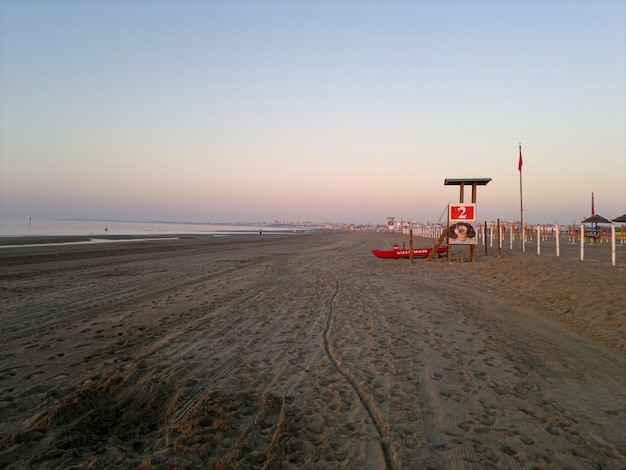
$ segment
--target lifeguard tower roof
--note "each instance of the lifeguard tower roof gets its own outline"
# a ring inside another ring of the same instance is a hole
[[[472,184],[481,185],[486,185],[493,179],[489,178],[448,178],[444,180],[444,185],[474,185]]]

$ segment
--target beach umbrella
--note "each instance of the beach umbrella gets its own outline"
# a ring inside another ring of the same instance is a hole
[[[618,217],[614,219],[613,220],[612,218],[613,222],[617,222],[622,223],[620,235],[622,240],[624,239],[624,223],[626,223],[626,214],[622,214],[624,215]]]
[[[582,222],[583,224],[590,223],[595,223],[596,225],[599,223],[603,223],[610,224],[611,222],[607,219],[599,215],[596,214],[592,216],[583,220]]]
[[[594,231],[597,235],[598,229],[598,224],[609,224],[612,222],[607,219],[597,214],[595,214],[590,217],[587,218],[582,221],[583,224],[595,224],[595,228]]]

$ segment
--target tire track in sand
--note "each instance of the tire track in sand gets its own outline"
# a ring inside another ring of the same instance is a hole
[[[16,341],[31,337],[51,334],[58,330],[79,322],[85,322],[102,315],[124,310],[134,305],[151,300],[155,297],[155,291],[161,296],[192,286],[208,282],[262,263],[267,260],[267,256],[260,256],[236,266],[205,274],[190,276],[169,276],[165,278],[154,276],[138,285],[120,286],[110,286],[106,288],[99,288],[97,284],[82,285],[70,292],[66,293],[62,305],[48,305],[44,308],[36,306],[32,308],[27,305],[16,310],[10,322],[0,318],[0,332],[8,342]],[[13,327],[12,323],[19,323]]]
[[[342,362],[335,353],[330,341],[330,337],[333,321],[333,303],[340,290],[340,281],[336,281],[335,289],[329,301],[328,313],[323,338],[324,350],[330,362],[337,372],[346,379],[358,397],[372,421],[381,439],[380,443],[383,453],[386,468],[391,469],[400,468],[394,464],[397,460],[392,458],[392,451],[390,445],[391,438],[387,430],[388,425],[376,407],[372,399],[358,383],[353,374],[344,366]]]

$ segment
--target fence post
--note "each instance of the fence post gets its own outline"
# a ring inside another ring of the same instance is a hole
[[[612,266],[616,266],[616,246],[615,229],[615,225],[613,222],[611,225],[611,237],[612,257]]]
[[[488,253],[487,242],[486,232],[487,234],[487,223],[485,220],[484,225],[484,234],[485,232],[484,241],[485,255],[489,254]]]
[[[536,229],[537,233],[537,255],[540,255],[541,236],[541,227],[538,225]]]
[[[498,217],[497,222],[497,240],[498,248],[497,252],[498,254],[498,258],[501,258],[501,231],[500,220]]]
[[[581,224],[580,229],[580,260],[583,261],[584,259],[584,245],[585,239],[584,241],[585,233],[584,235],[585,230],[585,226]]]

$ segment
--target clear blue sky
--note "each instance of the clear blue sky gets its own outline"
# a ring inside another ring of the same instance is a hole
[[[595,193],[596,212],[611,218],[626,213],[626,1],[616,0],[584,1],[148,1],[57,1],[0,0],[0,216],[6,218],[51,217],[189,221],[238,221],[283,220],[385,223],[387,216],[422,221],[436,221],[449,202],[458,202],[458,188],[443,186],[444,178],[491,177],[494,181],[478,191],[478,220],[519,219],[518,143],[523,143],[524,220],[533,223],[573,223],[591,214],[591,192]]]

